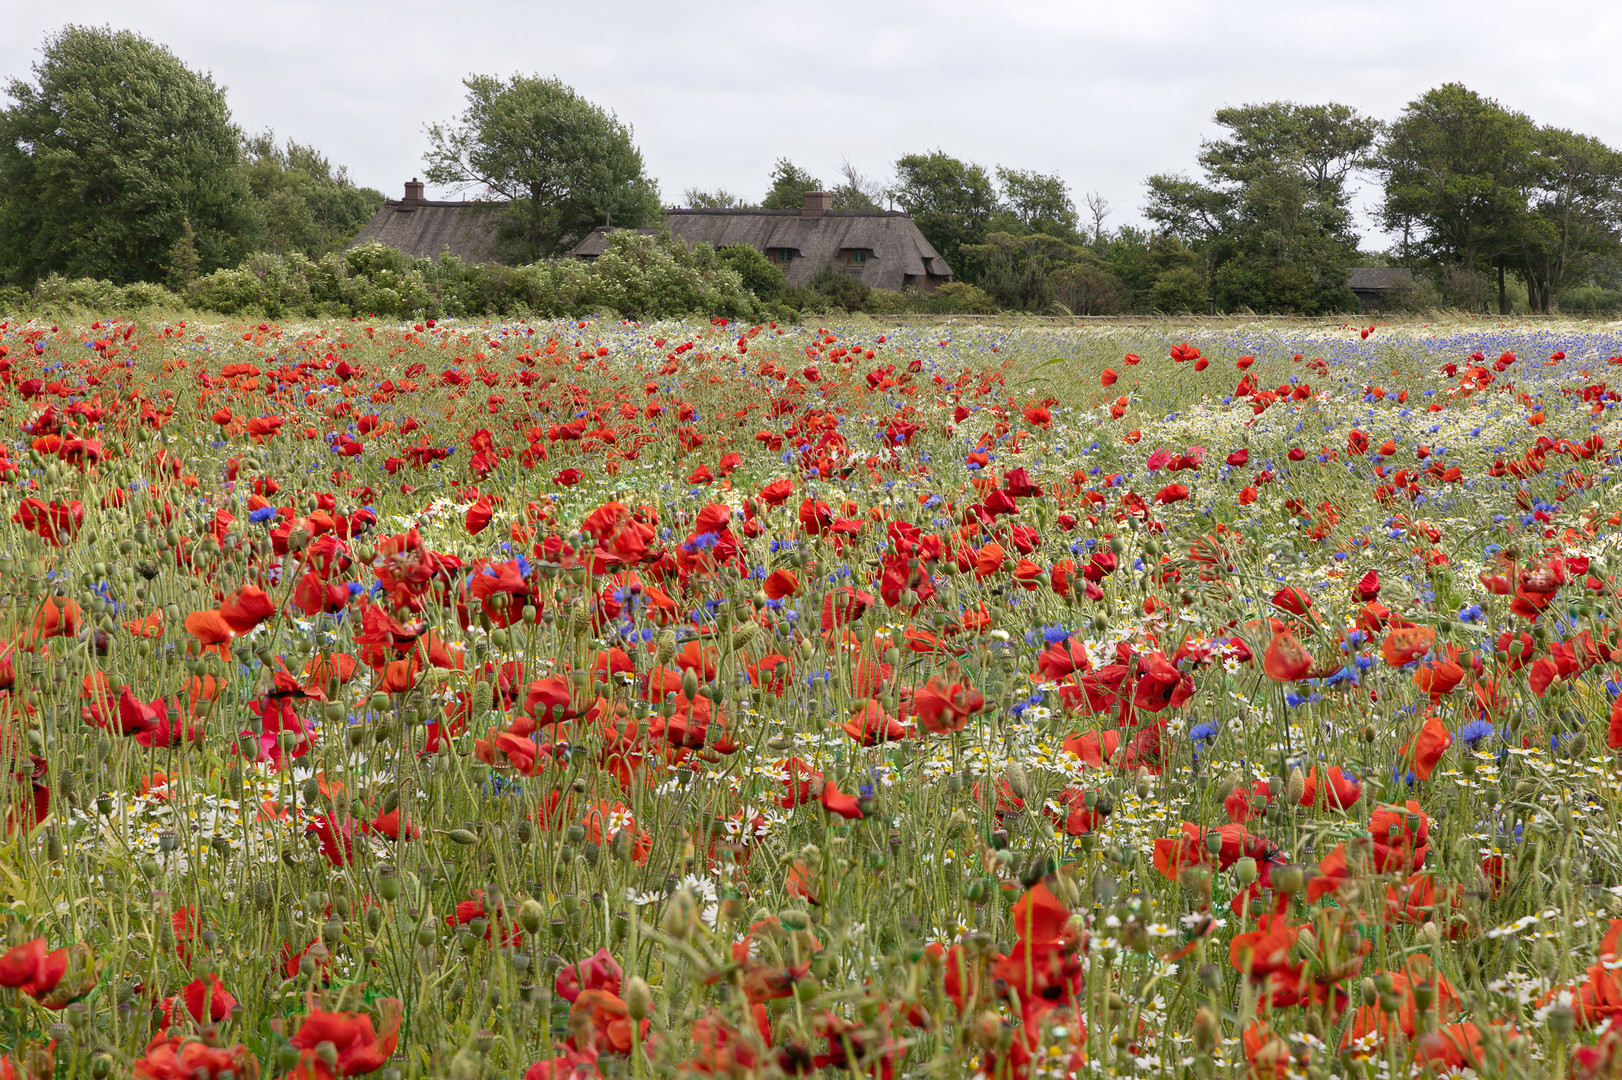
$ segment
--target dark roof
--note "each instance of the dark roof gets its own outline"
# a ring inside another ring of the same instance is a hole
[[[817,271],[832,261],[843,268],[846,250],[861,250],[870,253],[858,276],[871,287],[899,290],[909,278],[949,280],[953,272],[905,213],[894,211],[827,211],[818,216],[808,216],[800,210],[727,209],[721,210],[667,209],[664,220],[672,234],[690,242],[706,242],[717,248],[746,244],[764,252],[787,249],[796,253],[784,270],[789,285],[804,286]],[[606,251],[609,228],[597,228],[572,249],[575,256],[593,258]]]
[[[1347,287],[1354,291],[1380,291],[1409,286],[1413,283],[1412,270],[1405,268],[1376,268],[1362,267],[1350,269]]]
[[[348,246],[352,248],[373,242],[378,242],[418,258],[437,258],[447,252],[469,263],[495,262],[496,242],[496,224],[494,211],[500,204],[465,201],[389,200]]]

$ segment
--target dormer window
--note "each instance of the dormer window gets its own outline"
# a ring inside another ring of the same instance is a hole
[[[845,255],[846,257],[845,262],[847,266],[858,267],[864,267],[870,252],[866,249],[845,249]]]
[[[772,250],[771,255],[773,261],[779,265],[786,265],[792,262],[794,253],[792,248],[778,248]]]

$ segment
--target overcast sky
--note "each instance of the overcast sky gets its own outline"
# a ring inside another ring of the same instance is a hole
[[[256,0],[251,5],[195,0],[1,0],[0,73],[28,78],[46,34],[70,22],[132,29],[170,47],[184,62],[223,83],[237,123],[315,145],[362,183],[397,197],[405,180],[423,171],[424,122],[454,120],[465,102],[461,79],[469,73],[554,75],[629,123],[668,205],[693,185],[760,199],[773,162],[784,155],[830,184],[844,158],[882,182],[899,154],[937,149],[990,167],[998,163],[1062,175],[1078,205],[1095,189],[1114,207],[1109,226],[1141,221],[1144,177],[1156,172],[1189,170],[1216,107],[1257,101],[1342,102],[1387,119],[1427,88],[1455,80],[1543,123],[1573,128],[1622,147],[1615,69],[1622,7],[1613,0],[1356,0],[1051,0],[873,0],[806,3],[646,0],[426,2],[415,0]],[[1357,202],[1367,209],[1376,194],[1365,187]]]

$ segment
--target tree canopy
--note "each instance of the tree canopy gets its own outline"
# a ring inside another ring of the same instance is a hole
[[[805,170],[800,168],[787,158],[779,158],[770,175],[770,188],[761,203],[761,208],[777,210],[801,208],[804,192],[824,190],[821,181]]]
[[[927,154],[908,154],[895,162],[896,181],[891,193],[895,200],[912,218],[927,240],[958,274],[964,275],[964,246],[982,243],[998,206],[994,182],[983,167],[954,158],[937,149]]]
[[[256,223],[240,166],[239,129],[233,124],[223,91],[208,75],[191,71],[166,48],[132,32],[69,25],[46,39],[32,82],[15,78],[5,87],[12,105],[0,112],[0,277],[25,287],[51,272],[121,282],[162,280],[172,249],[189,239],[200,270],[232,265],[252,248]]]
[[[317,149],[290,140],[279,146],[270,130],[243,140],[243,172],[259,218],[259,249],[280,256],[296,251],[313,259],[344,247],[383,205],[385,198],[381,192],[352,184],[345,166],[334,167]]]
[[[1353,299],[1344,288],[1345,272],[1357,250],[1346,183],[1353,170],[1365,165],[1381,129],[1379,122],[1340,104],[1310,105],[1278,102],[1219,109],[1213,118],[1229,134],[1203,143],[1199,157],[1202,179],[1163,174],[1149,177],[1146,216],[1163,230],[1200,249],[1208,261],[1212,298],[1225,310],[1244,308],[1314,313],[1349,306]]]
[[[521,261],[567,250],[592,228],[605,223],[638,227],[656,219],[660,211],[658,185],[645,174],[643,157],[632,141],[632,129],[558,80],[518,74],[506,79],[474,74],[464,80],[468,103],[456,123],[428,125],[427,180],[461,189],[479,187],[505,202],[499,235],[509,257]]]

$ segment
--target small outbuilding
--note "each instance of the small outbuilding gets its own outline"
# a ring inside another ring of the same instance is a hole
[[[1410,292],[1413,286],[1413,277],[1411,269],[1389,267],[1379,268],[1362,267],[1350,269],[1347,287],[1358,297],[1364,315],[1381,313],[1395,305],[1396,300]]]

